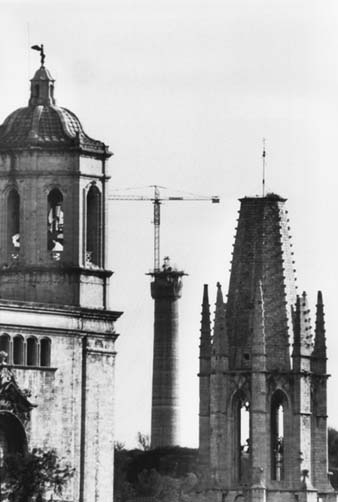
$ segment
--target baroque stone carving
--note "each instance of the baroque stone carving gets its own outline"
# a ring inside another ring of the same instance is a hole
[[[18,417],[24,425],[29,421],[30,412],[36,405],[32,404],[27,398],[29,391],[21,390],[17,384],[13,373],[6,363],[7,353],[3,351],[0,351],[0,411],[10,411]]]

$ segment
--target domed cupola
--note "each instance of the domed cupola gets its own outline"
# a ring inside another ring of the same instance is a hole
[[[21,150],[41,148],[54,150],[60,147],[64,150],[75,150],[86,155],[95,155],[106,158],[112,155],[107,146],[102,142],[89,137],[85,132],[79,119],[74,113],[65,108],[57,106],[54,96],[54,79],[49,71],[45,66],[43,57],[41,61],[41,66],[31,80],[29,107],[20,108],[10,114],[0,127],[0,152],[11,150]]]

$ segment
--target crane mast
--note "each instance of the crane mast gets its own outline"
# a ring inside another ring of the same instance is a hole
[[[154,272],[159,271],[160,267],[160,207],[161,203],[160,196],[160,192],[158,186],[154,186],[154,199],[153,204],[154,208],[154,218],[153,222],[154,226]]]

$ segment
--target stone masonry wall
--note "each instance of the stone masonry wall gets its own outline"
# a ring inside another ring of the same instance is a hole
[[[85,415],[84,427],[85,431],[84,446],[84,483],[83,502],[113,502],[114,462],[114,356],[110,342],[90,337],[87,345],[86,356]]]
[[[56,450],[59,457],[64,457],[71,466],[75,468],[75,474],[64,494],[64,500],[72,502],[112,502],[113,498],[114,384],[114,343],[116,336],[113,332],[113,320],[118,313],[94,311],[86,313],[88,320],[83,315],[79,317],[79,311],[64,311],[49,309],[41,306],[33,308],[33,304],[23,304],[21,310],[14,304],[7,302],[0,302],[0,335],[6,333],[12,338],[19,333],[25,338],[33,335],[37,340],[47,336],[51,341],[51,356],[50,367],[20,365],[12,367],[20,388],[29,390],[31,394],[29,400],[37,406],[31,411],[31,417],[26,429],[29,448],[37,447]],[[84,351],[84,344],[87,339],[86,346]]]

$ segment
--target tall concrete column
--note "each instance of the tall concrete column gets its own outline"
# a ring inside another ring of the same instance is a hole
[[[151,285],[151,294],[155,302],[154,335],[153,364],[152,399],[151,438],[152,449],[161,446],[178,445],[178,401],[179,397],[178,378],[178,329],[179,325],[178,318],[178,301],[181,296],[182,284],[182,276],[186,274],[181,271],[174,270],[166,263],[162,270],[150,274],[154,279]]]

